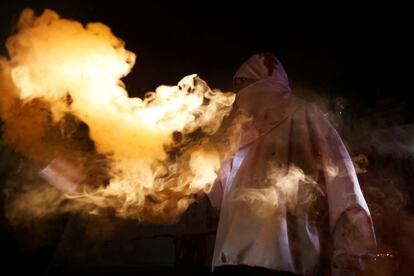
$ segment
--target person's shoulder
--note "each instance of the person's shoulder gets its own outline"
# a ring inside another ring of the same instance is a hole
[[[310,101],[306,100],[295,95],[292,95],[292,101],[295,108],[295,113],[294,118],[301,120],[305,120],[311,125],[321,130],[327,131],[333,129],[333,127],[327,116],[320,108],[317,103]]]
[[[322,113],[318,106],[313,102],[306,100],[296,95],[291,94],[293,95],[289,96],[291,97],[291,101],[293,106],[298,110],[306,111],[306,113],[311,113],[320,115]]]

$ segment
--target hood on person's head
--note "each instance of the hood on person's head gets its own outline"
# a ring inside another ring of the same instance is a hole
[[[275,91],[290,91],[289,82],[288,77],[281,63],[273,54],[269,53],[259,53],[261,54],[256,54],[251,57],[241,65],[234,76],[233,81],[236,92],[250,85],[259,81],[264,82],[274,87]]]
[[[265,53],[267,54],[255,54],[244,63],[235,74],[234,79],[237,91],[236,100],[236,105],[240,110],[245,112],[253,117],[256,124],[259,125],[265,124],[268,122],[277,120],[284,114],[283,110],[287,109],[292,99],[289,84],[288,77],[282,65],[274,55]]]

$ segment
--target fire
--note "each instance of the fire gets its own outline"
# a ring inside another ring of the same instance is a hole
[[[135,63],[136,55],[125,49],[123,41],[112,34],[110,28],[101,23],[89,23],[84,26],[79,22],[61,18],[54,11],[46,10],[38,18],[29,8],[21,13],[16,34],[8,39],[6,45],[10,57],[0,59],[0,88],[3,95],[0,106],[1,115],[6,124],[5,132],[6,142],[32,157],[40,157],[42,153],[48,151],[48,133],[46,129],[49,123],[59,125],[68,113],[88,126],[90,139],[94,142],[96,151],[108,160],[109,184],[92,191],[84,188],[75,190],[65,184],[65,192],[71,191],[68,197],[78,202],[78,209],[87,208],[89,212],[95,212],[101,208],[113,208],[119,216],[160,222],[175,221],[193,200],[193,195],[201,191],[208,192],[216,176],[221,163],[236,146],[222,152],[221,143],[227,139],[213,139],[223,120],[230,112],[235,98],[234,94],[210,89],[206,83],[195,75],[186,76],[175,86],[160,86],[153,92],[147,93],[145,99],[129,97],[121,78],[127,75]],[[15,110],[21,110],[38,101],[41,108],[34,108],[36,114],[41,109],[45,113],[40,121],[14,114]],[[37,137],[32,146],[22,146],[33,133]],[[51,152],[41,161],[49,161],[57,156]],[[29,126],[22,128],[16,126],[25,119]],[[35,153],[30,154],[31,148],[39,148]],[[70,146],[65,153],[70,156]],[[47,120],[50,113],[51,120]]]

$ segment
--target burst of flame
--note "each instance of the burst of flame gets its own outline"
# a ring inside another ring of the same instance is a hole
[[[206,83],[193,74],[182,79],[177,86],[160,86],[153,92],[148,93],[144,99],[130,98],[120,79],[129,73],[135,62],[135,54],[125,49],[123,41],[113,35],[110,29],[102,23],[89,23],[84,26],[79,22],[60,18],[58,14],[47,9],[37,18],[31,9],[22,12],[18,25],[18,32],[8,39],[6,44],[10,59],[0,59],[1,88],[7,97],[3,97],[1,107],[2,118],[7,122],[21,122],[21,117],[11,115],[11,102],[17,102],[21,106],[39,99],[50,112],[54,123],[59,123],[66,114],[71,114],[88,125],[90,138],[94,141],[97,152],[105,156],[110,162],[110,184],[104,188],[100,188],[92,193],[70,196],[99,207],[114,207],[120,216],[133,217],[143,220],[154,218],[160,221],[174,219],[192,202],[192,195],[200,191],[208,192],[226,153],[219,152],[209,137],[216,132],[225,116],[229,114],[235,98],[234,94],[211,90]],[[34,125],[24,128],[6,128],[6,136],[16,137],[7,142],[27,153],[18,140],[26,140],[31,134],[31,128],[36,129],[37,122],[28,120]],[[173,133],[181,133],[184,137],[176,158],[170,158],[167,151],[177,143],[173,138]],[[192,145],[186,137],[198,129],[204,133],[204,140]],[[41,128],[38,141],[44,141],[47,134]]]

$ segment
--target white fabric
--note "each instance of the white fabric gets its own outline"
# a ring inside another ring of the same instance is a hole
[[[266,54],[258,54],[254,55],[250,58],[239,68],[234,77],[235,78],[239,78],[241,77],[254,79],[259,80],[266,80],[272,83],[273,87],[281,87],[274,92],[282,90],[290,90],[289,85],[288,77],[282,65],[278,59],[274,56],[270,54],[264,53]]]
[[[235,77],[260,77],[259,81],[238,92],[236,102],[239,108],[253,115],[253,123],[244,131],[240,151],[223,166],[220,177],[209,196],[213,205],[221,208],[212,267],[224,265],[244,265],[265,267],[271,269],[309,275],[317,273],[321,265],[323,240],[328,238],[323,235],[324,212],[329,213],[329,224],[327,232],[331,233],[335,251],[358,256],[375,253],[376,244],[368,208],[359,186],[351,160],[338,134],[313,104],[307,103],[291,95],[287,77],[280,63],[275,59],[275,68],[270,76],[266,74],[270,66],[264,66],[262,55],[255,55],[240,68]],[[340,237],[342,224],[336,224],[345,213],[347,217],[358,217],[358,223],[350,226],[366,230],[360,232],[365,242],[363,246],[356,246],[351,242],[343,243]]]

